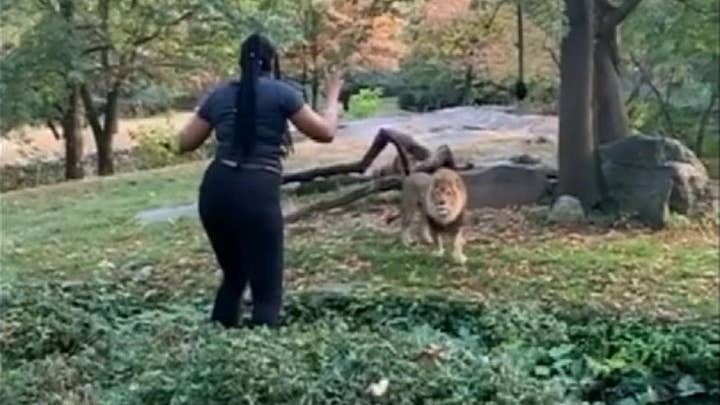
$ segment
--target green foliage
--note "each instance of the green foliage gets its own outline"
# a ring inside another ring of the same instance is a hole
[[[659,0],[644,0],[622,26],[623,45],[628,67],[628,87],[637,87],[636,94],[629,106],[631,120],[635,127],[646,132],[660,132],[677,137],[693,147],[699,136],[702,123],[712,99],[715,98],[715,111],[710,111],[709,120],[704,132],[707,137],[717,138],[718,65],[720,58],[720,50],[717,46],[717,32],[720,25],[720,8],[716,3],[699,0],[692,0],[679,3]]]
[[[212,142],[208,141],[200,148],[188,154],[178,155],[171,147],[176,136],[176,132],[166,127],[155,127],[144,130],[132,135],[137,144],[135,148],[135,154],[138,160],[138,168],[145,169],[168,166],[191,160],[196,160],[200,159],[204,156],[208,156],[213,147]]]
[[[175,106],[178,100],[182,100],[183,96],[187,97],[187,93],[182,91],[178,87],[159,83],[150,83],[142,81],[128,91],[128,96],[121,106],[121,113],[125,116],[147,116],[166,113]]]
[[[345,87],[348,92],[355,93],[364,88],[381,88],[384,97],[396,97],[402,90],[403,85],[402,80],[398,72],[372,70],[362,70],[351,75],[346,80]]]
[[[351,116],[355,118],[367,118],[377,113],[382,106],[383,102],[382,98],[384,94],[382,88],[374,88],[370,89],[362,89],[356,94],[351,97],[350,102],[350,107],[349,111]]]
[[[518,236],[518,218],[505,211],[499,222],[483,223],[483,241],[468,244],[469,268],[460,272],[444,260],[429,255],[425,247],[403,248],[392,232],[379,231],[372,219],[378,214],[334,214],[291,227],[287,243],[289,284],[284,326],[277,332],[260,328],[224,331],[207,322],[217,278],[211,249],[197,219],[143,225],[134,218],[142,209],[195,201],[204,163],[15,193],[3,197],[3,283],[0,292],[0,349],[3,360],[2,403],[27,404],[280,403],[479,403],[611,403],[653,392],[663,400],[704,390],[690,400],[718,401],[718,314],[714,283],[718,260],[714,228],[644,234],[637,232],[549,233],[548,229],[528,228]],[[705,321],[657,320],[637,314],[639,310],[694,316],[709,302]],[[323,281],[355,283],[370,290],[306,289]],[[365,389],[385,377],[390,381],[386,399],[371,399]],[[592,312],[586,307],[600,304],[607,310]],[[482,293],[483,304],[468,299]],[[532,304],[540,298],[551,305]]]
[[[437,109],[460,105],[463,97],[463,89],[462,72],[439,59],[428,59],[417,57],[404,62],[401,68],[401,76],[404,86],[398,97],[399,106],[403,109],[414,111],[429,111]]]
[[[52,15],[44,17],[19,35],[17,46],[2,54],[0,61],[0,92],[3,96],[0,108],[0,134],[24,124],[44,124],[48,120],[56,120],[62,115],[66,93],[66,82],[70,80],[79,81],[82,76],[76,61],[77,45],[67,34],[67,24],[59,17]]]
[[[473,401],[535,404],[640,399],[651,390],[661,399],[693,395],[708,400],[718,399],[718,330],[717,323],[663,325],[639,318],[615,319],[599,313],[574,312],[560,313],[533,306],[486,305],[435,294],[426,295],[378,290],[356,290],[351,293],[307,292],[291,296],[286,309],[286,323],[277,331],[263,329],[227,331],[206,323],[208,301],[193,298],[183,303],[152,304],[120,292],[107,283],[14,285],[2,296],[4,378],[0,398],[17,404],[74,402],[117,404],[271,403],[275,404],[376,403],[366,388],[385,377],[390,385],[382,400],[401,405],[426,401],[461,404]]]
[[[528,101],[535,109],[546,112],[553,113],[557,113],[557,103],[559,99],[559,84],[557,79],[537,76],[533,76],[527,80],[528,92]]]

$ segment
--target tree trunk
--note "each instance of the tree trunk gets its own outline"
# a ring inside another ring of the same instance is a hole
[[[308,72],[308,68],[307,63],[303,57],[302,66],[302,74],[301,78],[302,84],[302,95],[305,102],[307,102],[307,95],[306,88],[307,90]]]
[[[630,54],[630,58],[632,62],[639,71],[643,81],[650,89],[657,100],[662,115],[666,124],[666,129],[664,132],[670,136],[675,137],[677,136],[677,132],[675,129],[674,121],[671,114],[671,107],[658,88],[653,81],[653,78],[651,74],[638,60],[631,52]]]
[[[594,75],[593,101],[594,129],[599,144],[605,144],[625,137],[629,131],[629,124],[622,94],[622,85],[619,73],[619,68],[616,64],[614,54],[617,48],[617,30],[614,26],[608,34],[597,34],[594,51]]]
[[[522,1],[518,1],[516,5],[517,31],[518,64],[518,82],[524,82],[524,22],[523,14]]]
[[[312,73],[311,86],[311,105],[314,110],[317,110],[318,105],[319,85],[319,74],[317,69],[315,68]]]
[[[114,172],[114,167],[112,143],[112,134],[107,131],[103,131],[103,135],[98,139],[96,137],[97,157],[97,171],[98,175],[103,176],[112,175]]]
[[[119,92],[119,84],[115,83],[107,95],[107,99],[105,119],[101,135],[97,140],[98,175],[103,176],[114,174],[113,143],[113,139],[117,129],[118,104]]]
[[[707,108],[704,112],[701,118],[695,143],[694,150],[695,154],[699,157],[702,156],[704,140],[706,130],[708,122],[711,116],[716,102],[718,98],[718,92],[715,88],[711,94],[711,99],[709,104]]]
[[[463,104],[465,105],[469,104],[472,99],[472,85],[474,77],[473,67],[472,64],[467,64],[465,72],[465,76],[463,90]]]
[[[80,130],[79,107],[78,89],[76,84],[69,85],[69,93],[61,123],[63,136],[65,144],[65,179],[79,179],[84,177],[84,169],[82,164],[83,150],[83,139]]]
[[[63,115],[61,121],[62,133],[65,143],[65,179],[78,179],[84,177],[84,172],[82,164],[83,150],[83,140],[80,132],[79,105],[78,95],[79,91],[78,85],[74,83],[70,75],[73,65],[66,65],[68,75],[64,78],[68,92],[66,103],[63,110]],[[59,2],[60,12],[64,20],[68,23],[68,27],[71,27],[74,20],[75,5],[73,0],[63,0]],[[73,34],[72,29],[68,28],[67,35],[72,36]]]
[[[626,0],[618,5],[613,5],[607,0],[594,0],[595,11],[594,16],[594,48],[593,61],[594,65],[593,80],[593,122],[596,140],[600,144],[604,144],[626,137],[629,131],[629,121],[622,93],[622,84],[620,76],[620,64],[618,27],[637,6],[643,0]]]
[[[103,128],[109,129],[112,134],[116,134],[118,130],[117,95],[119,87],[117,83],[113,83],[112,72],[112,68],[110,65],[110,55],[108,49],[103,49],[100,53],[100,59],[104,75],[104,87],[108,92],[108,98],[102,111],[105,118],[105,123]],[[98,0],[98,12],[100,19],[100,30],[106,37],[110,37],[109,28],[110,8],[109,6],[110,0]],[[115,97],[114,106],[110,99],[110,93],[114,93]]]
[[[118,115],[118,104],[120,84],[116,81],[112,86],[107,95],[106,102],[106,109],[104,117],[104,124],[99,138],[96,138],[97,145],[97,171],[100,176],[112,175],[114,173],[113,142],[114,135],[117,131]]]
[[[586,208],[594,206],[599,200],[599,192],[594,139],[592,131],[591,112],[593,65],[593,0],[565,0],[565,11],[568,18],[569,30],[562,40],[561,51],[561,75],[559,119],[559,190],[561,194],[571,195],[581,200]]]
[[[114,132],[112,127],[117,115],[120,83],[115,83],[107,96],[106,111],[104,119],[104,125],[100,124],[99,116],[97,110],[93,104],[90,92],[86,85],[81,86],[81,95],[85,108],[86,116],[92,130],[96,145],[98,162],[97,173],[101,176],[110,175],[114,173],[114,168],[112,144]]]

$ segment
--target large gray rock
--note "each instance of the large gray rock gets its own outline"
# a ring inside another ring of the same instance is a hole
[[[545,194],[548,188],[547,175],[547,170],[540,167],[532,167],[504,163],[491,166],[478,168],[462,173],[467,186],[469,200],[467,205],[471,208],[487,207],[500,208],[512,206],[529,205],[537,203]]]
[[[600,146],[599,150],[602,162],[611,162],[617,165],[630,167],[651,168],[659,167],[665,164],[666,160],[662,138],[651,136],[640,135],[627,137],[609,144]]]
[[[548,216],[548,220],[553,223],[568,225],[582,223],[586,219],[584,210],[581,203],[577,198],[567,195],[561,195],[553,205]]]
[[[667,164],[671,171],[673,186],[669,201],[669,206],[671,210],[685,215],[693,215],[699,213],[702,207],[702,200],[708,193],[709,180],[704,167],[699,167],[690,163],[674,162]]]
[[[650,227],[657,229],[663,228],[667,223],[669,212],[668,202],[672,188],[672,173],[668,167],[650,168],[642,168],[618,165],[612,162],[605,162],[602,167],[606,185],[612,198],[616,201],[621,211],[632,214],[636,214],[640,220]]]
[[[645,192],[649,191],[650,183],[656,186],[664,185],[664,180],[643,182],[645,176],[658,176],[663,179],[669,172],[671,179],[671,190],[668,200],[668,208],[672,211],[684,214],[694,214],[700,212],[704,206],[703,201],[708,194],[709,179],[706,168],[693,152],[678,140],[656,136],[644,135],[638,135],[619,140],[608,145],[600,147],[600,156],[603,163],[603,174],[609,184],[622,184],[626,182],[631,182]],[[644,176],[636,179],[619,179],[615,177],[626,177],[631,175]],[[658,190],[658,195],[647,196],[650,200],[664,194],[664,190]],[[621,191],[610,189],[610,194],[614,197]],[[629,196],[616,196],[624,201],[629,201]],[[632,205],[642,205],[642,201],[637,201]],[[632,198],[642,198],[639,194]]]

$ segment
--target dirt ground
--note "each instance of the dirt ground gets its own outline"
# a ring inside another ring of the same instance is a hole
[[[555,166],[557,120],[554,116],[518,115],[496,107],[459,107],[421,114],[401,113],[383,117],[349,121],[343,121],[335,141],[329,145],[322,145],[311,142],[298,142],[293,160],[317,163],[326,163],[356,158],[366,149],[380,127],[388,127],[409,133],[431,148],[444,143],[451,145],[460,157],[482,162],[506,159],[511,156],[524,153],[535,155],[549,166]],[[55,139],[48,129],[41,127],[19,129],[0,141],[0,160],[3,166],[21,164],[38,159],[61,159],[63,152],[63,141]],[[174,112],[147,118],[122,119],[114,143],[115,150],[129,149],[134,145],[132,134],[151,128],[164,127],[171,130],[178,130],[190,115],[190,112]],[[90,129],[86,128],[83,132],[86,154],[94,154],[95,148]],[[391,157],[392,151],[388,151],[380,157],[383,162]]]

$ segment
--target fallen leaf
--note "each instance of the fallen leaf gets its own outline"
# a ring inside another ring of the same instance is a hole
[[[437,344],[430,344],[429,346],[421,351],[416,358],[417,360],[429,363],[431,362],[433,363],[447,359],[447,348],[441,345]]]
[[[150,289],[152,290],[148,290],[143,296],[143,300],[147,300],[158,294],[158,291],[154,289]]]
[[[372,396],[377,397],[381,397],[385,395],[389,386],[389,382],[388,379],[384,378],[379,381],[380,382],[370,384],[368,390]]]
[[[115,264],[106,259],[104,259],[97,265],[101,268],[104,269],[115,269]]]

